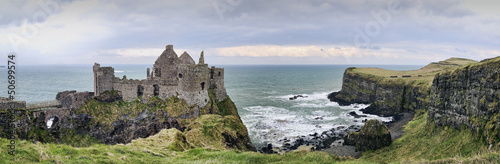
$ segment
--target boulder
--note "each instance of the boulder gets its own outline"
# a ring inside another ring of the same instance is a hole
[[[392,143],[390,132],[386,125],[375,119],[371,119],[373,120],[368,120],[359,132],[353,132],[349,133],[348,137],[346,142],[352,145],[355,145],[357,151],[375,150],[389,145]]]
[[[354,111],[350,112],[347,114],[356,118],[367,117],[367,115],[359,115],[355,112]]]
[[[307,98],[308,96],[299,95],[295,95],[295,96],[289,98],[289,100],[295,100],[299,98]]]
[[[68,91],[58,92],[58,94],[56,96],[56,100],[57,100],[61,103],[61,107],[64,109],[76,109],[80,108],[84,105],[87,100],[92,98],[94,94],[93,92],[77,92],[73,90],[74,91]]]
[[[110,103],[116,101],[124,99],[121,91],[113,90],[109,90],[104,92],[98,96],[94,97],[95,100],[102,102],[106,102]]]

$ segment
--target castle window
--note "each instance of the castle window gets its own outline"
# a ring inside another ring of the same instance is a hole
[[[157,68],[155,68],[155,74],[154,72],[155,76],[153,77],[161,77],[161,69]]]
[[[205,82],[202,82],[201,85],[202,90],[204,90],[204,88]]]
[[[159,94],[159,86],[156,84],[153,85],[154,90],[153,94],[155,95],[153,96],[158,96]]]
[[[218,72],[218,76],[221,76],[221,72]]]
[[[179,74],[179,78],[182,78],[183,76],[180,72]]]
[[[137,94],[138,98],[139,96],[143,96],[144,88],[143,86],[139,85],[137,87]]]

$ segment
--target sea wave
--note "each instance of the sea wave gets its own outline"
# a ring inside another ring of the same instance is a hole
[[[336,102],[331,102],[326,96],[331,92],[314,92],[316,93],[291,94],[276,96],[269,96],[268,98],[274,101],[279,101],[281,106],[252,106],[244,108],[246,114],[242,116],[245,124],[259,143],[257,144],[270,143],[276,146],[280,146],[283,139],[293,140],[299,136],[306,136],[310,134],[325,132],[340,126],[363,125],[365,120],[373,119],[377,119],[384,122],[392,121],[392,117],[381,117],[374,115],[364,114],[361,110],[371,106],[368,104],[354,104],[347,106],[341,106]],[[354,112],[359,115],[364,116],[359,118],[349,115],[350,112]],[[297,95],[305,96],[293,100],[288,99]]]

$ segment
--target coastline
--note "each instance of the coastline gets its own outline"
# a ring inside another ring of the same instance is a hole
[[[262,153],[269,154],[280,154],[302,150],[313,151],[320,151],[325,152],[341,157],[346,157],[350,156],[357,159],[361,157],[361,152],[357,151],[355,146],[344,142],[350,132],[359,132],[363,126],[359,125],[352,125],[350,126],[342,126],[318,133],[310,134],[296,137],[293,140],[289,138],[285,138],[279,141],[283,142],[282,146],[275,147],[274,145],[270,144],[264,145],[260,147],[257,147],[257,150]],[[405,113],[401,113],[394,116],[392,121],[388,122],[384,122],[390,130],[391,134],[391,139],[394,140],[400,137],[404,134],[403,130],[405,125],[412,120],[415,114],[410,112]],[[365,114],[369,114],[364,112],[358,116],[362,116]],[[344,117],[349,117],[353,115],[349,115]],[[362,111],[363,109],[359,110]]]

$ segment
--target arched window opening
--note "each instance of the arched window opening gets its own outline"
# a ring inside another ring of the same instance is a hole
[[[143,96],[144,88],[142,85],[138,85],[137,88],[137,94],[138,98],[139,96]]]
[[[156,84],[153,85],[154,93],[153,91],[154,96],[159,96],[159,86]]]

